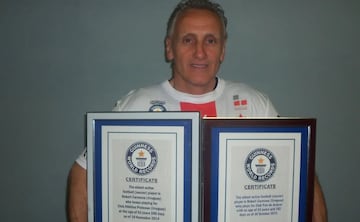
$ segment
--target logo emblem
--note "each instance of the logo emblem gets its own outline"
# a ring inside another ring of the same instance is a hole
[[[245,163],[245,170],[250,179],[251,179],[256,182],[263,182],[269,180],[274,174],[275,173],[277,164],[276,163],[276,159],[273,153],[270,151],[264,148],[260,148],[253,150],[247,157]]]
[[[236,110],[246,110],[248,105],[248,103],[247,99],[240,99],[239,95],[234,95],[233,98],[233,104]]]
[[[140,175],[145,175],[150,173],[155,169],[156,165],[157,165],[158,159],[157,153],[155,149],[151,144],[144,142],[136,142],[129,147],[127,151],[126,158],[126,162],[130,170],[134,173]]]
[[[152,105],[149,109],[150,112],[162,112],[166,111],[166,109],[164,105],[165,103],[164,101],[154,100],[150,102]]]

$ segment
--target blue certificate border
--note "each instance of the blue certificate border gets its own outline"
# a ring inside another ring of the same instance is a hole
[[[162,118],[156,119],[155,115],[152,119],[147,118],[123,119],[113,119],[93,118],[91,125],[92,129],[87,129],[92,130],[93,136],[93,170],[92,174],[93,180],[93,211],[94,222],[102,222],[103,211],[102,206],[102,200],[104,197],[102,191],[102,172],[101,168],[102,164],[102,155],[106,155],[102,151],[102,127],[107,126],[179,126],[184,128],[184,192],[183,196],[184,198],[183,215],[184,221],[191,221],[192,215],[192,177],[193,171],[192,167],[193,151],[193,133],[194,119],[188,118],[180,119],[182,114],[179,114],[177,119],[171,116],[167,119]],[[145,115],[150,115],[146,113]]]
[[[211,119],[207,119],[204,124],[205,134],[204,138],[207,136],[211,138],[205,138],[211,143],[205,142],[205,152],[211,152],[206,158],[210,159],[211,165],[205,163],[205,197],[209,195],[209,199],[204,199],[205,210],[204,217],[206,221],[214,222],[218,222],[218,199],[219,157],[219,135],[224,132],[229,133],[300,133],[301,135],[300,185],[299,204],[299,209],[298,222],[306,222],[311,215],[312,211],[308,206],[312,204],[313,187],[308,185],[313,183],[314,169],[315,123],[315,119],[251,119],[236,119],[236,121],[227,119],[220,120]],[[207,207],[205,202],[209,202]]]

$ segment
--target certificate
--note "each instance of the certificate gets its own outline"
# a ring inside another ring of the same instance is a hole
[[[290,119],[286,118],[266,119],[223,119],[209,118],[204,120],[203,130],[204,156],[204,221],[215,222],[230,222],[245,221],[250,222],[261,221],[276,222],[280,221],[295,222],[311,221],[312,208],[314,169],[315,137],[315,119]]]
[[[88,182],[88,191],[89,221],[96,222],[132,221],[139,222],[150,221],[167,222],[198,221],[199,217],[199,167],[199,124],[200,120],[198,112],[112,112],[110,113],[87,113]]]

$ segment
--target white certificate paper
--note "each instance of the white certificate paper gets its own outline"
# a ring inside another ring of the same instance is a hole
[[[298,203],[299,193],[299,188],[300,174],[294,172],[300,172],[300,157],[301,153],[300,140],[300,133],[220,133],[219,166],[219,184],[218,203],[219,221],[234,221],[243,220],[249,222],[256,222],[262,217],[266,217],[266,221],[271,222],[286,221],[290,222],[297,221],[298,209]]]
[[[184,185],[182,178],[184,174],[184,163],[180,160],[184,160],[183,147],[183,140],[179,139],[183,137],[184,132],[182,127],[164,127],[160,128],[137,126],[132,127],[124,126],[109,126],[102,129],[103,145],[107,147],[107,151],[106,155],[102,156],[103,170],[103,181],[106,181],[109,186],[103,186],[103,193],[109,195],[109,199],[103,199],[103,206],[109,209],[109,221],[121,221],[125,219],[129,219],[141,221],[145,220],[168,221],[183,221],[183,208],[181,206],[183,202]],[[145,169],[146,162],[141,168],[141,154],[145,158],[149,159],[154,158],[156,164],[150,172],[138,173],[132,172],[136,169]],[[145,157],[146,145],[150,146],[153,151],[157,153],[155,157]],[[128,149],[133,146],[136,150],[136,145],[140,146],[136,152],[130,156]],[[134,158],[134,161],[127,158]],[[103,219],[107,222],[107,217]]]

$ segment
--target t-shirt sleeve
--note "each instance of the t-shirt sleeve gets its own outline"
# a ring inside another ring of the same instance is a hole
[[[279,115],[277,111],[273,105],[269,98],[267,98],[266,103],[266,117],[278,117]]]
[[[76,164],[77,162],[82,168],[87,169],[87,148],[85,147],[81,154],[80,154],[76,160]]]
[[[268,95],[261,92],[257,90],[253,89],[251,99],[251,103],[250,112],[248,116],[251,117],[278,117],[278,113],[268,96]]]
[[[116,102],[115,106],[113,107],[112,111],[124,111],[125,107],[128,105],[130,100],[134,95],[136,91],[137,90],[133,90],[131,91],[125,96]]]

